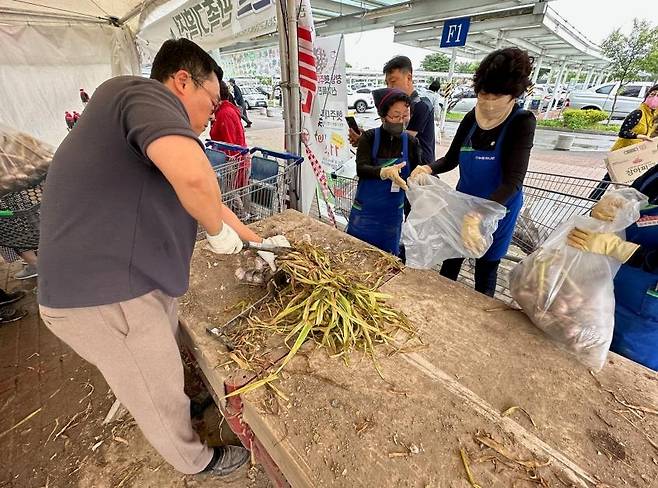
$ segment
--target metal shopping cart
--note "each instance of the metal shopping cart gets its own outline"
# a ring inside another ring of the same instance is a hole
[[[0,246],[21,250],[38,250],[39,238],[39,225],[41,198],[45,176],[32,186],[15,192],[4,194],[0,199]]]
[[[297,155],[273,151],[261,148],[255,147],[242,155],[250,160],[244,172],[239,162],[227,161],[214,167],[222,189],[223,202],[229,208],[245,223],[251,223],[273,215],[290,207],[290,192],[293,187],[292,183],[298,179],[299,169],[304,158]],[[240,146],[232,146],[230,150],[235,150]]]

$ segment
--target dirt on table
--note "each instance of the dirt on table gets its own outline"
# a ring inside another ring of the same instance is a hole
[[[381,290],[392,296],[389,303],[408,315],[426,346],[405,353],[377,356],[383,379],[374,368],[370,358],[354,352],[347,368],[340,358],[329,358],[323,349],[302,349],[286,367],[276,384],[277,392],[262,388],[244,396],[245,418],[294,486],[324,486],[469,487],[467,469],[481,487],[655,487],[658,479],[658,375],[612,353],[603,372],[594,374],[555,346],[519,312],[433,273],[408,270],[391,279]],[[187,329],[199,339],[197,345],[207,362],[206,376],[226,361],[225,348],[201,337],[201,324],[217,307],[217,295],[211,283],[223,279],[212,263],[197,269],[206,276],[192,288],[197,302],[186,313]],[[331,250],[349,249],[356,244],[349,237],[303,218],[282,216],[262,222],[264,234],[284,232],[294,238],[307,233]],[[243,298],[244,291],[234,291],[242,285],[228,284],[225,296],[237,302]],[[217,314],[219,325],[229,316]]]

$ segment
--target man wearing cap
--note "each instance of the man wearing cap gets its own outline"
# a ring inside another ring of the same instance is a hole
[[[416,138],[404,130],[409,118],[410,97],[402,90],[386,88],[372,92],[382,123],[381,127],[365,131],[359,138],[356,161],[359,180],[356,194],[347,228],[347,233],[396,256],[400,253],[400,235],[404,211],[405,193],[407,186],[404,180],[410,173],[410,169],[421,163],[422,155],[420,146]]]
[[[246,127],[250,128],[252,124],[251,120],[248,117],[247,106],[240,88],[232,77],[229,81],[233,91],[233,95],[235,102],[236,106],[240,109],[242,121],[243,120],[247,123]]]

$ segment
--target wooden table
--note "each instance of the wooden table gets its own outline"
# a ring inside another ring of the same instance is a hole
[[[276,386],[289,401],[259,389],[227,404],[221,400],[227,384],[239,386],[254,377],[237,369],[222,343],[205,332],[207,325],[223,325],[236,311],[224,310],[242,300],[253,300],[264,292],[235,282],[235,257],[220,257],[198,248],[193,258],[190,293],[181,299],[182,331],[223,411],[252,446],[278,484],[299,487],[341,486],[351,487],[470,487],[459,449],[465,450],[474,479],[481,487],[596,486],[658,487],[658,374],[612,353],[604,370],[595,375],[550,342],[522,313],[430,271],[406,270],[388,281],[381,289],[392,296],[390,303],[406,313],[418,329],[426,347],[407,353],[378,357],[384,380],[378,375],[369,359],[354,354],[350,367],[318,350],[307,348],[290,362]],[[263,235],[285,234],[296,240],[304,237],[328,249],[366,249],[364,244],[311,218],[289,211],[255,225]],[[549,464],[531,470],[522,464]],[[515,406],[526,410],[514,409],[508,416],[501,413]]]

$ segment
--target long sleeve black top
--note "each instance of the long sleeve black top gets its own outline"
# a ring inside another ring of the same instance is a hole
[[[524,110],[511,121],[505,138],[502,142],[501,156],[502,160],[502,180],[500,185],[488,198],[504,205],[517,191],[521,190],[527,169],[531,150],[533,146],[536,123],[536,117],[530,112]],[[434,174],[445,173],[457,167],[459,163],[459,153],[472,126],[476,123],[474,109],[463,118],[449,149],[445,156],[437,160],[430,165]],[[492,150],[495,142],[500,134],[504,124],[486,131],[477,126],[470,142],[474,150]]]
[[[632,131],[640,121],[642,117],[642,111],[638,109],[631,112],[624,120],[622,124],[618,135],[620,138],[631,139],[636,139],[638,135]]]
[[[364,132],[359,139],[356,157],[356,166],[357,176],[361,178],[380,179],[380,174],[381,166],[376,165],[372,158],[371,154],[374,140],[375,129],[371,129]],[[381,128],[381,134],[380,145],[378,153],[378,158],[384,158],[389,159],[401,157],[402,147],[402,141],[401,137],[392,136]],[[408,143],[409,161],[407,161],[411,170],[421,163],[422,159],[422,150],[416,138],[412,136],[408,136]]]

